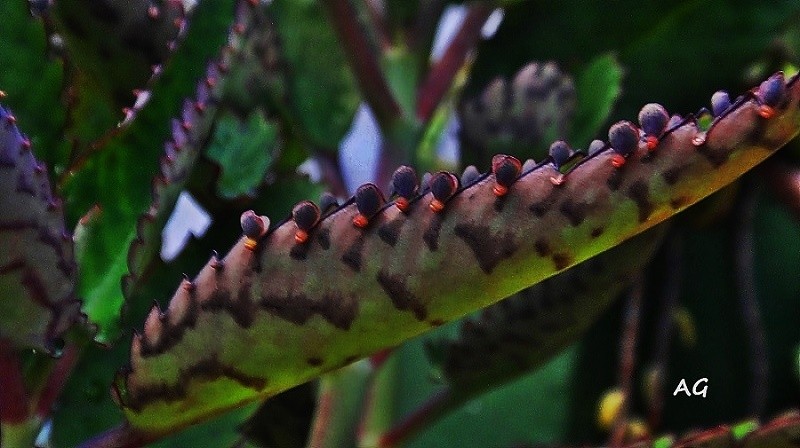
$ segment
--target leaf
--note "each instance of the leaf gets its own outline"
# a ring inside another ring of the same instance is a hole
[[[78,320],[80,303],[75,297],[77,271],[73,253],[72,240],[64,225],[60,200],[53,196],[45,167],[33,157],[30,141],[22,135],[16,125],[16,117],[0,105],[0,249],[0,339],[8,340],[17,349],[31,348],[49,353],[57,352],[63,343],[58,341],[67,329]]]
[[[149,206],[151,199],[150,183],[160,169],[158,159],[163,150],[163,143],[170,136],[169,121],[184,98],[191,94],[197,72],[201,72],[225,36],[224,32],[231,9],[231,0],[227,2],[203,2],[195,9],[193,22],[185,45],[181,47],[153,92],[153,99],[140,113],[136,121],[86,158],[62,186],[70,221],[75,222],[77,218],[95,205],[99,205],[102,211],[86,238],[89,251],[82,261],[79,294],[86,298],[83,309],[100,328],[96,337],[99,342],[110,342],[116,337],[118,330],[118,318],[123,299],[119,275],[127,270],[128,249],[136,234],[137,219]]]
[[[71,375],[54,413],[53,440],[56,447],[74,447],[98,432],[105,430],[123,421],[123,415],[109,393],[115,371],[129,359],[129,344],[117,344],[110,349],[88,344],[83,349],[80,363],[73,371],[81,373]],[[165,299],[186,272],[195,272],[204,264],[212,250],[232,244],[237,236],[236,232],[240,227],[238,216],[242,209],[216,214],[213,222],[200,240],[190,239],[179,256],[168,264],[158,259],[152,264],[150,276],[146,282],[142,282],[129,299],[125,322],[142,322],[154,298]],[[252,204],[254,208],[279,216],[289,213],[293,204],[305,197],[314,197],[320,195],[321,187],[310,183],[306,179],[280,177],[273,186],[259,193]]]
[[[131,365],[115,381],[115,395],[126,413],[127,426],[108,434],[115,440],[126,437],[145,442],[240,405],[269,396],[383,348],[391,346],[470,311],[492,303],[600,253],[649,228],[731,182],[800,132],[800,83],[794,78],[786,91],[782,75],[774,75],[750,98],[744,98],[717,117],[709,130],[701,132],[691,120],[677,125],[662,137],[653,153],[639,143],[639,129],[628,123],[617,124],[611,133],[616,149],[606,148],[576,164],[565,176],[550,162],[518,178],[499,205],[493,176],[474,183],[451,198],[450,174],[437,173],[433,192],[415,200],[407,215],[393,206],[377,209],[373,187],[363,187],[357,197],[312,226],[314,219],[287,220],[267,231],[265,218],[246,212],[242,218],[244,235],[223,259],[214,256],[193,280],[183,280],[165,310],[154,305],[144,322],[144,330],[132,338]],[[664,173],[681,166],[680,176],[664,183]],[[308,237],[304,243],[298,231],[307,228]],[[630,151],[628,157],[621,168],[619,156]],[[654,179],[652,187],[641,179]]]
[[[336,36],[320,4],[311,0],[276,0],[271,6],[279,32],[290,76],[289,100],[302,133],[312,147],[335,152],[339,142],[348,130],[360,101],[356,83]]]
[[[606,54],[595,58],[581,73],[576,84],[578,99],[575,119],[570,136],[570,141],[579,147],[587,148],[592,138],[597,137],[597,133],[603,124],[607,122],[615,105],[622,93],[622,80],[624,72],[615,55],[611,54]]]
[[[160,73],[163,66],[175,49],[185,27],[187,18],[182,2],[172,0],[156,3],[143,0],[58,0],[50,12],[56,25],[57,32],[64,38],[69,59],[86,76],[86,80],[93,88],[101,90],[112,98],[116,110],[133,103],[132,90],[144,88],[154,73]]]
[[[269,121],[261,110],[254,110],[247,118],[241,119],[229,113],[224,113],[218,120],[207,153],[208,157],[220,164],[221,171],[217,186],[218,191],[221,197],[231,199],[246,195],[252,195],[255,188],[263,182],[267,170],[279,145],[277,125]]]
[[[5,92],[6,96],[3,100],[15,113],[20,122],[24,124],[37,158],[48,165],[52,173],[61,171],[65,166],[69,148],[62,135],[66,117],[60,97],[63,77],[62,63],[48,54],[47,39],[42,21],[31,18],[27,8],[27,2],[15,1],[2,1],[0,5],[0,17],[3,17],[3,25],[0,29],[0,60],[3,68],[0,72],[0,91]],[[30,76],[33,72],[37,76]]]

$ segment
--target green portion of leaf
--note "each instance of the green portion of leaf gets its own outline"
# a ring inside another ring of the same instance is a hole
[[[622,92],[622,80],[624,71],[614,54],[605,54],[591,61],[578,76],[576,85],[578,98],[576,114],[570,135],[570,140],[576,147],[587,148],[590,141],[594,138],[606,139],[607,136],[597,133],[601,126],[608,121],[612,111]]]
[[[54,446],[60,448],[74,447],[93,435],[122,421],[123,417],[121,410],[110,398],[109,391],[114,371],[128,359],[129,349],[125,344],[118,344],[110,349],[91,344],[81,348],[80,359],[59,398],[58,406],[51,415],[53,423],[51,439]]]
[[[0,28],[0,60],[2,64],[0,71],[0,90],[8,95],[3,100],[14,112],[28,134],[37,157],[48,165],[52,176],[53,171],[58,172],[64,168],[69,148],[62,135],[66,116],[60,96],[63,76],[62,63],[48,56],[47,39],[42,22],[31,17],[27,9],[27,2],[19,1],[2,1],[0,5],[0,16],[3,24]]]
[[[231,113],[223,113],[218,119],[206,155],[220,165],[221,171],[217,186],[217,190],[221,197],[231,199],[246,195],[253,195],[255,188],[263,182],[267,170],[274,156],[278,143],[278,126],[268,120],[262,110],[253,110],[247,118],[241,119]]]
[[[247,418],[255,412],[260,403],[252,403],[229,412],[213,420],[190,428],[175,435],[149,445],[152,448],[193,448],[212,445],[216,447],[239,447],[243,438],[238,428]]]
[[[271,6],[275,16],[289,70],[291,74],[289,92],[290,101],[302,134],[306,137],[309,144],[317,148],[335,152],[341,139],[349,128],[360,100],[355,80],[335,34],[319,2],[311,0],[275,0]]]
[[[551,443],[565,439],[572,375],[577,357],[577,350],[572,346],[538,371],[500,388],[476,398],[437,423],[430,426],[421,434],[407,443],[408,447],[438,446],[437,441],[447,440],[448,445],[469,447],[488,446],[511,446],[518,443]],[[439,387],[429,379],[430,367],[427,363],[423,348],[424,339],[420,338],[406,344],[394,354],[400,358],[398,365],[405,366],[398,374],[396,415],[407,415],[412,412],[428,397],[435,393]]]
[[[87,298],[84,310],[92,321],[99,326],[98,341],[108,342],[114,339],[118,330],[118,314],[123,301],[119,274],[126,272],[128,248],[135,235],[137,218],[147,209],[151,199],[150,183],[159,169],[158,159],[163,152],[163,142],[170,138],[169,118],[176,115],[182,99],[191,95],[197,73],[202,71],[225,37],[225,31],[232,8],[232,0],[224,2],[204,2],[197,7],[186,45],[182,46],[153,91],[153,99],[142,111],[135,122],[88,157],[83,165],[64,184],[63,189],[70,221],[74,222],[96,203],[102,210],[86,239],[87,252],[81,261],[80,294]]]

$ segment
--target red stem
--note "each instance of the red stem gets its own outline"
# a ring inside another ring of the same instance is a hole
[[[469,53],[479,40],[481,29],[493,10],[490,6],[483,4],[477,4],[470,7],[469,11],[461,27],[455,36],[442,57],[432,68],[418,91],[417,104],[417,116],[422,122],[427,122],[452,85],[452,81],[465,62]]]
[[[656,340],[654,353],[653,370],[652,399],[649,405],[648,423],[651,430],[655,430],[660,427],[664,405],[664,390],[667,374],[667,369],[670,351],[670,343],[673,336],[674,314],[683,286],[683,233],[677,233],[664,244],[665,250],[664,258],[667,269],[660,296],[660,310],[658,314],[657,332],[659,336]]]
[[[408,439],[412,435],[417,434],[419,430],[429,422],[434,420],[449,406],[452,395],[450,389],[446,389],[433,396],[420,407],[398,424],[380,436],[377,446],[381,448],[387,448],[397,446]]]
[[[79,448],[139,448],[160,438],[156,435],[146,435],[135,431],[125,424],[112,428],[97,436],[83,442],[79,446]]]
[[[0,386],[0,421],[5,423],[18,424],[27,420],[29,416],[28,407],[28,399],[23,379],[21,366],[16,351],[10,342],[4,340],[0,340]]]
[[[331,390],[326,390],[319,397],[313,421],[313,425],[311,431],[308,443],[309,447],[321,446],[326,437],[331,420],[331,411],[333,410],[336,399],[336,394]]]
[[[385,19],[375,3],[375,0],[362,0],[370,18],[373,29],[379,41],[379,44],[383,50],[389,49],[391,44],[390,39],[390,34]]]
[[[327,7],[334,26],[338,34],[345,52],[359,84],[360,89],[381,127],[385,131],[402,116],[402,112],[381,70],[374,50],[369,44],[366,34],[358,22],[356,11],[348,0],[324,0],[323,4]]]
[[[777,196],[794,216],[796,220],[800,221],[800,170],[783,161],[770,159],[762,172],[773,194]]]
[[[619,370],[619,382],[623,397],[621,408],[614,420],[609,446],[614,447],[619,447],[623,445],[626,436],[630,397],[633,387],[633,377],[635,365],[636,345],[641,312],[643,289],[643,280],[640,275],[633,283],[626,306]]]
[[[62,355],[57,361],[55,366],[48,377],[47,381],[37,400],[36,407],[36,414],[43,420],[50,414],[53,404],[60,394],[79,358],[80,350],[73,344],[68,344]]]

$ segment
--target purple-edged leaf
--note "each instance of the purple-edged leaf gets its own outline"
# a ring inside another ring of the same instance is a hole
[[[151,101],[139,113],[137,120],[87,155],[70,176],[65,177],[62,189],[70,221],[75,221],[95,205],[99,206],[101,211],[85,236],[87,252],[82,256],[80,294],[84,300],[84,310],[99,327],[97,340],[108,343],[117,335],[120,308],[123,302],[121,278],[127,272],[129,247],[137,235],[137,219],[150,208],[152,200],[152,183],[162,168],[158,158],[165,155],[164,144],[172,135],[171,118],[177,116],[180,124],[185,109],[194,114],[194,104],[184,105],[184,99],[195,95],[198,76],[206,69],[209,60],[219,52],[219,48],[225,41],[233,10],[233,0],[214,2],[203,2],[195,8],[185,44],[180,47],[175,56],[174,64],[169,64],[161,80],[155,87]],[[178,175],[167,166],[168,176]],[[176,164],[181,167],[184,162],[178,158]]]
[[[0,339],[10,340],[17,348],[35,348],[49,353],[57,349],[57,339],[78,319],[80,302],[75,299],[76,267],[73,255],[72,236],[65,230],[61,201],[53,196],[45,167],[34,158],[29,140],[21,134],[15,123],[16,119],[11,112],[0,106]]]

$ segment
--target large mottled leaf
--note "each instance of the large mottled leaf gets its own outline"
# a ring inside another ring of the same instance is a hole
[[[465,319],[456,333],[452,328],[443,328],[446,332],[437,331],[425,341],[431,364],[418,359],[414,363],[403,359],[402,383],[396,392],[403,391],[397,405],[404,413],[394,426],[405,429],[402,438],[422,446],[427,442],[452,433],[453,425],[462,424],[465,418],[495,418],[484,412],[471,412],[469,403],[478,399],[487,406],[501,395],[531,396],[545,393],[542,385],[521,378],[528,376],[579,337],[634,279],[638,271],[647,264],[666,230],[666,225],[662,224],[576,266],[481,311],[479,315]],[[537,426],[546,436],[533,431],[531,439],[540,443],[556,440],[553,434],[547,433],[545,424],[538,422]],[[464,437],[482,437],[495,426],[481,425],[465,432]],[[403,422],[411,422],[423,408],[426,426],[417,426],[409,431]],[[407,357],[417,349],[404,348],[401,356]],[[430,397],[426,403],[418,403],[424,391]],[[436,376],[440,384],[425,379]],[[560,418],[562,426],[567,420],[563,414]],[[504,386],[504,392],[494,392]],[[395,436],[390,433],[383,436],[390,438]],[[561,378],[565,385],[569,378]],[[415,388],[413,383],[423,383]],[[431,370],[439,375],[430,375]]]
[[[99,205],[101,211],[91,233],[86,235],[89,252],[81,262],[80,294],[84,299],[84,310],[93,322],[99,324],[98,341],[110,342],[116,334],[120,308],[123,302],[120,279],[127,269],[128,248],[136,236],[136,220],[149,206],[151,199],[151,181],[160,170],[159,159],[164,150],[163,144],[171,136],[170,117],[178,115],[182,99],[191,95],[198,77],[225,38],[225,30],[232,11],[232,0],[224,2],[203,2],[196,8],[186,42],[177,53],[173,64],[169,65],[153,92],[153,98],[140,113],[136,121],[85,159],[62,187],[69,214],[69,221],[74,222],[94,205]]]
[[[375,187],[363,186],[355,199],[316,222],[313,206],[301,204],[290,219],[267,232],[266,219],[249,212],[242,215],[243,237],[222,260],[214,255],[193,281],[184,279],[165,310],[153,307],[145,320],[143,332],[133,337],[130,367],[115,380],[115,393],[129,424],[98,440],[142,443],[254,400],[265,398],[311,378],[499,300],[585,260],[657,224],[731,182],[795,136],[800,128],[800,83],[795,78],[787,88],[782,75],[774,75],[753,93],[720,112],[708,129],[689,119],[658,130],[646,122],[647,133],[658,141],[654,148],[639,140],[641,130],[628,122],[617,123],[609,132],[613,147],[607,145],[563,173],[549,160],[516,179],[512,160],[501,157],[495,164],[498,175],[479,178],[454,195],[450,174],[440,172],[431,180],[432,191],[412,201],[406,215],[403,205],[381,208]]]
[[[32,348],[50,353],[58,347],[57,339],[78,319],[80,303],[74,296],[77,273],[73,252],[72,238],[65,228],[61,203],[52,193],[46,170],[32,155],[30,141],[19,132],[13,114],[0,105],[0,338],[10,341],[17,348]]]
[[[84,348],[81,360],[75,370],[82,374],[71,376],[54,414],[53,442],[56,447],[74,447],[91,436],[120,423],[123,419],[123,415],[109,393],[114,376],[113,372],[129,358],[129,344],[118,344],[110,349],[91,345]],[[215,219],[201,239],[191,239],[177,258],[168,264],[158,259],[154,261],[148,281],[141,283],[131,298],[126,315],[130,322],[142,322],[153,299],[166,299],[185,272],[196,272],[207,259],[209,253],[219,248],[229,246],[235,242],[240,225],[238,217],[242,213],[242,208],[214,210]],[[274,183],[263,189],[253,200],[252,206],[276,216],[288,214],[293,204],[307,197],[318,197],[322,188],[303,178],[293,178],[281,177]]]

